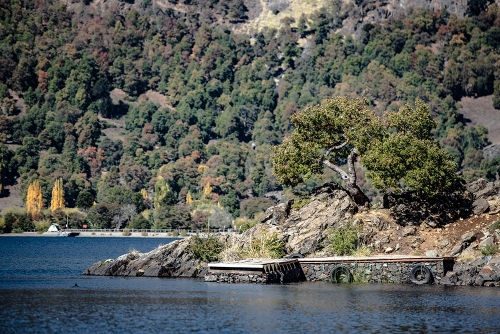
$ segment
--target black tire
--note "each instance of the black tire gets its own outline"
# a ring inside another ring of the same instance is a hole
[[[410,273],[410,279],[413,283],[418,285],[429,284],[431,281],[431,277],[432,277],[431,273],[429,269],[423,265],[418,265],[414,267]]]
[[[334,268],[331,274],[331,279],[332,283],[350,283],[353,281],[353,277],[348,268],[347,268],[343,266],[336,266],[338,267]]]

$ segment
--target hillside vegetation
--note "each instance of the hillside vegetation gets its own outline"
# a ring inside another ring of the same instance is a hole
[[[341,35],[342,22],[355,14],[351,3],[334,0],[321,10],[303,13],[299,18],[284,17],[276,24],[249,34],[238,33],[235,24],[251,23],[255,16],[242,0],[221,1],[173,0],[163,7],[148,0],[133,2],[122,1],[65,3],[55,0],[0,0],[0,167],[2,188],[20,184],[21,195],[25,201],[29,185],[38,180],[41,186],[45,207],[50,203],[53,184],[63,178],[65,207],[86,209],[87,217],[73,213],[72,225],[79,226],[88,221],[94,227],[202,227],[211,221],[227,227],[235,217],[240,225],[251,224],[253,219],[280,197],[282,188],[271,174],[270,147],[279,144],[292,129],[290,117],[299,110],[333,96],[365,97],[378,115],[397,110],[418,97],[428,104],[438,125],[434,134],[446,151],[455,158],[466,180],[482,177],[494,180],[500,159],[484,160],[482,150],[489,143],[486,127],[467,126],[456,104],[462,97],[494,95],[493,105],[500,109],[500,14],[496,4],[470,9],[468,18],[460,19],[443,11],[414,10],[399,18],[364,24],[356,33],[356,37]],[[324,179],[311,178],[301,191],[336,178],[327,171]],[[360,174],[361,187],[372,198],[378,195]],[[10,219],[24,228],[29,225],[15,213]],[[46,219],[64,219],[64,215],[46,212]],[[114,100],[109,96],[112,91],[122,93]],[[284,192],[289,197],[294,196],[288,188]]]

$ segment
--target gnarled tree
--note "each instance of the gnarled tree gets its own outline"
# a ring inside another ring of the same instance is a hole
[[[357,184],[355,165],[356,157],[361,156],[361,162],[368,170],[367,176],[373,179],[375,187],[385,190],[395,190],[410,189],[429,194],[449,189],[456,183],[456,164],[452,157],[443,150],[432,137],[431,131],[436,125],[431,117],[429,108],[421,101],[417,99],[415,110],[408,104],[397,113],[391,114],[384,121],[368,108],[365,100],[336,97],[323,101],[321,105],[309,107],[293,115],[291,119],[295,128],[289,137],[285,138],[282,144],[275,147],[272,157],[274,174],[282,185],[294,186],[315,175],[321,175],[325,166],[340,174],[345,184],[345,188],[357,204],[366,208],[370,201]]]

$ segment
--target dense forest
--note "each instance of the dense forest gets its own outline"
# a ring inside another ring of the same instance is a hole
[[[500,110],[500,12],[496,4],[470,9],[467,18],[458,19],[444,11],[415,10],[403,17],[363,25],[356,37],[337,34],[343,19],[353,14],[350,4],[333,0],[328,7],[307,16],[282,19],[280,29],[264,29],[251,35],[235,32],[229,25],[246,19],[247,9],[242,0],[198,2],[194,0],[169,1],[174,4],[206,7],[201,12],[154,8],[150,0],[131,2],[109,1],[97,11],[87,0],[67,6],[58,0],[0,0],[0,189],[19,182],[24,201],[31,201],[34,194],[27,191],[35,181],[39,184],[45,210],[36,215],[5,210],[3,220],[6,230],[28,230],[37,222],[65,221],[66,213],[71,216],[71,226],[148,228],[224,226],[249,224],[284,194],[289,198],[336,177],[327,171],[323,179],[312,179],[302,188],[283,190],[271,173],[270,150],[292,131],[291,115],[307,106],[336,95],[366,98],[371,108],[381,115],[420,98],[430,106],[438,127],[434,135],[456,160],[465,180],[481,177],[496,179],[500,159],[484,160],[482,150],[489,142],[486,128],[467,126],[457,104],[462,97],[494,95],[493,105]],[[61,178],[64,208],[79,208],[74,210],[50,210],[54,187]],[[373,199],[378,195],[360,172],[361,186]],[[152,94],[162,97],[161,101],[146,98]]]

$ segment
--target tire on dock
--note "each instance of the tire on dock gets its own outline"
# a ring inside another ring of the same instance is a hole
[[[410,273],[410,280],[415,284],[419,285],[428,284],[430,283],[432,279],[432,275],[430,271],[426,266],[422,265],[418,265],[414,267]]]
[[[348,268],[340,265],[334,268],[331,273],[331,282],[334,283],[352,283],[353,279],[353,277]]]

